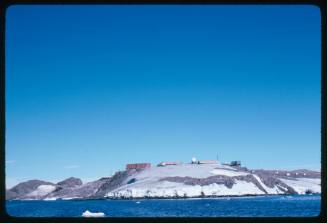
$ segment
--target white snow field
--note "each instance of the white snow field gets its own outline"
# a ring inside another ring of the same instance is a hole
[[[132,177],[138,180],[153,178],[172,177],[176,176],[183,177],[190,176],[196,178],[205,178],[219,174],[218,172],[217,173],[213,172],[213,173],[210,171],[219,171],[224,172],[225,174],[229,171],[230,175],[231,173],[232,175],[235,170],[234,168],[228,167],[229,170],[225,170],[225,167],[221,166],[218,164],[183,164],[179,165],[175,165],[160,167],[153,167],[146,169],[135,176]],[[214,168],[220,168],[219,170],[217,169],[217,170]]]
[[[116,197],[129,198],[155,197],[171,198],[174,197],[198,197],[203,195],[208,196],[218,196],[239,195],[237,196],[246,195],[261,195],[266,194],[258,188],[252,183],[248,183],[244,181],[237,181],[235,185],[230,189],[223,185],[217,183],[202,186],[198,185],[193,186],[189,185],[186,185],[182,183],[162,182],[155,185],[154,184],[134,187],[127,187],[118,189],[108,193],[106,197],[112,198]]]
[[[285,179],[279,179],[282,181],[293,188],[297,193],[302,194],[306,194],[304,193],[308,190],[310,190],[315,193],[321,193],[321,187],[320,183],[321,181],[320,179],[302,178],[298,178],[293,180]]]
[[[240,171],[236,171],[229,169],[230,170],[222,169],[215,169],[209,172],[215,175],[219,175],[232,176],[237,176],[248,175],[249,173],[244,172]]]

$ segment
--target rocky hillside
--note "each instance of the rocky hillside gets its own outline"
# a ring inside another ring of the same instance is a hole
[[[69,178],[61,182],[55,183],[37,180],[32,180],[21,183],[6,191],[6,199],[10,200],[15,199],[41,199],[45,200],[68,199],[121,199],[144,198],[173,198],[196,197],[240,196],[257,195],[288,194],[302,194],[321,193],[320,178],[320,172],[312,171],[303,169],[290,171],[276,170],[249,170],[245,168],[235,168],[228,166],[213,164],[182,164],[174,166],[153,167],[142,170],[133,170],[117,172],[114,176],[101,179],[83,184],[81,180],[76,178]]]

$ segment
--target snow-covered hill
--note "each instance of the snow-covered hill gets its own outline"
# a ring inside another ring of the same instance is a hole
[[[114,176],[104,178],[91,182],[82,184],[82,180],[75,178],[69,178],[56,184],[49,182],[37,180],[33,180],[21,183],[7,191],[6,195],[6,199],[40,199],[45,200],[68,199],[121,199],[144,198],[173,198],[196,197],[235,196],[260,195],[321,193],[320,178],[320,172],[305,170],[295,170],[291,171],[275,170],[249,170],[245,168],[233,167],[215,164],[182,164],[170,166],[153,167],[142,170],[130,170],[117,172]]]
[[[137,172],[126,178],[122,186],[110,191],[106,195],[107,198],[165,198],[188,197],[219,196],[233,196],[254,195],[277,194],[292,194],[321,193],[320,180],[320,174],[317,172],[303,171],[270,171],[258,170],[250,171],[246,169],[234,168],[227,166],[222,166],[215,164],[205,164],[201,165],[193,164],[182,164],[182,165],[159,167],[154,167]]]

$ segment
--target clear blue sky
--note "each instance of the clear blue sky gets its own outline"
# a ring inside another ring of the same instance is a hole
[[[6,164],[7,185],[23,180],[36,178],[55,181],[74,176],[89,180],[108,175],[124,167],[126,163],[149,162],[153,164],[167,160],[176,160],[187,162],[194,156],[200,159],[216,159],[217,152],[221,161],[241,160],[248,168],[287,169],[305,168],[320,169],[320,9],[312,6],[12,6],[7,10],[6,23]]]

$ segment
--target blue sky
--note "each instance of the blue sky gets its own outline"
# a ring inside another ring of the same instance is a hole
[[[55,181],[74,176],[87,180],[110,175],[116,170],[123,169],[126,163],[149,162],[153,164],[167,160],[176,160],[187,162],[194,156],[200,159],[216,159],[217,152],[221,161],[241,160],[248,168],[287,169],[305,168],[320,169],[320,8],[308,6],[12,6],[7,10],[6,21],[6,178],[9,186],[23,180],[36,178]]]

